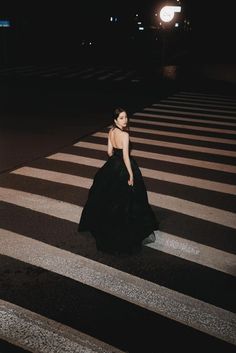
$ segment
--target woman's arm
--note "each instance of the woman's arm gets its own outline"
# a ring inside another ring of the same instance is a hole
[[[129,174],[130,179],[133,179],[133,174],[130,161],[129,154],[129,134],[126,132],[125,131],[123,138],[123,159]]]
[[[108,148],[107,152],[109,156],[112,156],[113,152],[113,148],[110,138],[110,132],[109,130],[108,139]]]

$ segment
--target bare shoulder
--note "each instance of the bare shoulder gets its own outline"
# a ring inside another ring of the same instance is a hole
[[[113,128],[110,128],[109,132],[108,133],[109,137],[112,133],[113,131]]]
[[[122,138],[122,139],[124,143],[128,143],[129,141],[129,133],[125,131],[122,131],[122,136],[121,134]]]
[[[129,133],[125,131],[122,131],[123,136],[127,139],[129,137]]]

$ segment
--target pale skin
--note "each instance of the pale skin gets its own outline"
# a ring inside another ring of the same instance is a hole
[[[123,159],[129,174],[129,176],[128,185],[133,186],[134,181],[133,178],[133,174],[130,161],[129,154],[129,135],[126,131],[122,131],[117,128],[110,130],[108,136],[108,156],[112,156],[113,152],[113,148],[118,148],[123,150]],[[123,129],[127,126],[128,120],[127,115],[125,111],[122,111],[116,119],[114,119],[115,124],[121,129]]]

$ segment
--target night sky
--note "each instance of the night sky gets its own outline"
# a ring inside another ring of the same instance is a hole
[[[15,1],[9,0],[2,5],[1,12],[2,19],[10,19],[12,24],[7,40],[10,48],[15,57],[19,51],[24,51],[26,56],[35,60],[37,52],[39,62],[46,59],[54,61],[60,56],[62,60],[78,60],[80,51],[80,44],[83,39],[88,40],[94,39],[107,41],[107,46],[102,49],[109,51],[109,45],[110,41],[108,27],[110,16],[117,16],[123,20],[119,30],[120,37],[113,37],[113,45],[112,50],[119,52],[123,47],[125,52],[125,40],[130,34],[129,20],[138,12],[147,23],[153,24],[155,20],[154,13],[159,10],[162,4],[177,4],[176,2],[155,0],[123,0],[117,1],[113,0],[87,1],[75,1],[71,0],[63,1]],[[183,8],[182,15],[191,20],[192,29],[188,45],[193,54],[191,57],[202,62],[226,63],[235,61],[234,48],[234,13],[232,9],[232,1],[216,2],[209,0],[182,0],[181,4]],[[148,50],[145,46],[144,50]]]

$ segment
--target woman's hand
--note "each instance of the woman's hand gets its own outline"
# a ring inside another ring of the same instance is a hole
[[[128,181],[128,185],[133,186],[134,180],[133,181],[133,176],[130,176]]]

